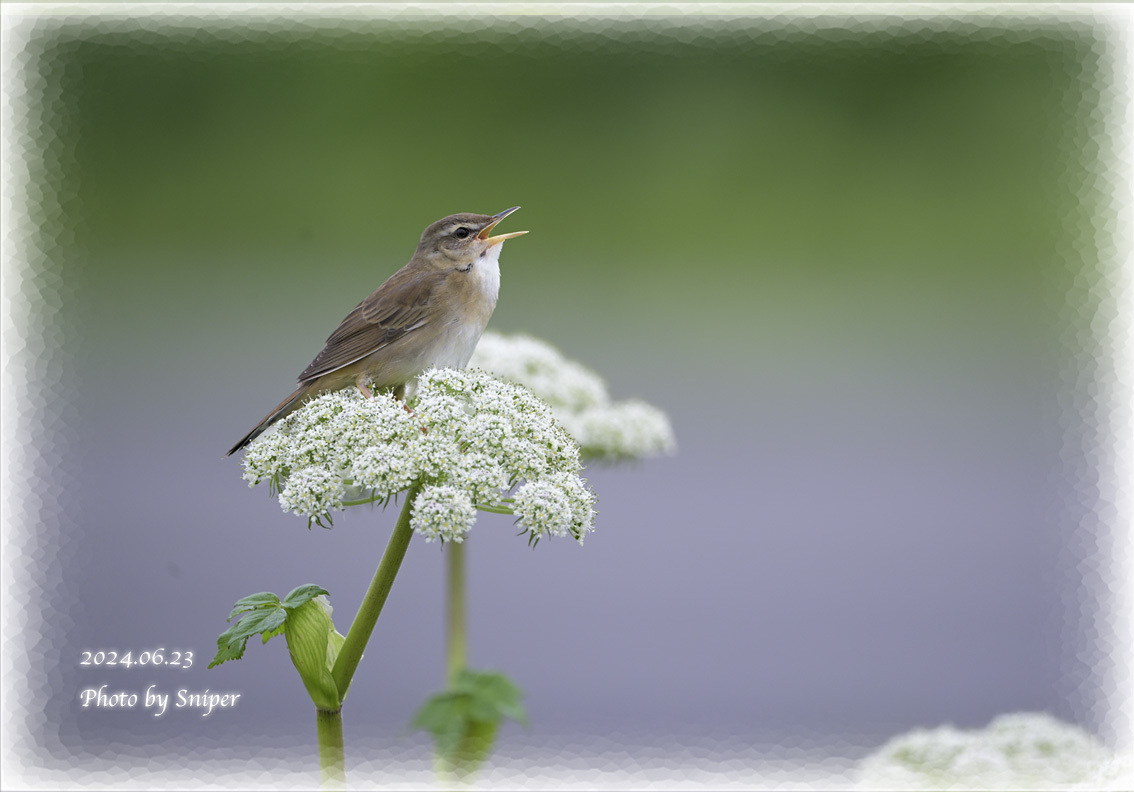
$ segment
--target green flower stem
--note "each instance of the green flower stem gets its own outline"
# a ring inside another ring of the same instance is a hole
[[[513,508],[501,506],[478,505],[475,507],[480,511],[488,513],[511,515],[514,514]]]
[[[465,564],[464,543],[451,542],[446,545],[448,580],[448,635],[447,658],[447,684],[453,688],[457,675],[467,666],[467,653],[465,607],[464,591],[465,587]]]
[[[342,503],[343,507],[347,507],[372,504],[377,503],[381,503],[385,505],[386,501],[396,497],[396,495],[383,495],[373,494],[373,495],[353,500],[344,500]]]
[[[491,513],[510,515],[514,514],[513,508],[509,504],[515,503],[513,498],[504,498],[499,502],[503,505],[490,505],[478,504],[476,508],[480,511]],[[345,500],[341,503],[343,507],[349,507],[379,503],[386,501],[388,496],[378,495],[370,496],[353,500]]]
[[[385,497],[375,496],[368,497],[354,500],[344,500],[342,504],[345,507],[366,505],[383,501]]]
[[[421,482],[415,482],[408,490],[403,508],[378,567],[340,650],[332,671],[332,677],[339,693],[340,701],[344,699],[363,652],[382,609],[411,539],[410,516],[413,503],[422,487]]]
[[[345,761],[341,709],[332,711],[316,709],[316,721],[321,777],[321,788],[327,790],[345,789]]]

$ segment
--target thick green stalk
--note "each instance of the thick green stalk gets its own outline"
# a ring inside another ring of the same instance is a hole
[[[328,711],[317,708],[317,734],[321,775],[321,788],[325,790],[337,790],[345,788],[345,760],[341,710]]]
[[[410,518],[412,506],[421,488],[421,483],[415,482],[408,490],[403,508],[378,567],[340,650],[331,673],[341,701],[345,698],[355,671],[391,588],[412,536]]]
[[[464,543],[451,542],[446,546],[448,574],[448,615],[447,682],[450,687],[454,686],[457,675],[467,666],[467,651],[464,589],[465,589]]]

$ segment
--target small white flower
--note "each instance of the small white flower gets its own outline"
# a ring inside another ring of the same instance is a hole
[[[360,490],[382,493],[388,495],[400,492],[408,488],[418,476],[418,468],[404,444],[395,442],[367,447],[359,452],[352,465],[351,474],[354,486]]]
[[[322,519],[327,518],[332,509],[341,510],[345,489],[342,479],[330,471],[317,467],[307,467],[291,475],[279,495],[279,501],[283,510],[311,518],[321,523]]]
[[[673,453],[676,447],[673,430],[664,412],[642,401],[611,402],[603,381],[594,372],[564,357],[550,345],[525,335],[504,336],[490,331],[482,336],[470,364],[525,387],[552,409],[554,417],[577,443],[584,457],[616,461],[632,460]]]
[[[568,534],[572,521],[572,515],[570,503],[565,493],[547,480],[535,480],[526,483],[518,489],[514,497],[514,511],[518,518],[521,526],[531,533],[552,536],[562,536]]]
[[[474,503],[481,505],[495,505],[499,503],[503,492],[509,489],[510,484],[508,474],[503,465],[490,455],[478,452],[470,452],[461,455],[452,469],[450,481],[471,495]]]
[[[440,427],[459,425],[466,417],[469,411],[469,399],[467,394],[470,389],[465,378],[442,378],[434,370],[429,378],[419,382],[418,392],[414,400],[414,410],[425,424]],[[442,370],[448,372],[453,370]]]
[[[470,362],[470,366],[490,371],[507,380],[525,385],[538,397],[555,408],[563,408],[570,412],[576,412],[607,403],[609,399],[604,383],[598,375],[579,364],[565,358],[555,348],[544,342],[526,335],[504,336],[490,331],[483,335]]]
[[[341,510],[347,497],[360,501],[385,501],[420,481],[424,486],[411,511],[413,529],[428,539],[460,541],[475,521],[477,507],[506,512],[513,511],[507,494],[523,482],[540,481],[541,500],[537,506],[534,489],[526,494],[527,526],[534,534],[582,536],[592,528],[594,498],[578,474],[581,468],[578,446],[556,422],[550,408],[523,387],[495,379],[483,371],[430,370],[419,378],[415,397],[403,403],[384,393],[366,399],[354,387],[319,396],[278,423],[274,431],[263,435],[247,447],[243,475],[252,485],[266,480],[278,490],[281,507],[323,524],[334,510]]]
[[[631,460],[673,453],[676,444],[668,418],[660,409],[639,400],[628,400],[614,404],[603,405],[584,412],[559,416],[565,427],[578,442],[585,454],[611,460]]]
[[[513,508],[521,526],[534,535],[560,536],[571,535],[582,545],[587,532],[593,528],[595,496],[577,476],[561,472],[551,474],[544,478],[528,481],[518,489],[514,497]]]
[[[349,395],[349,401],[344,402],[348,407],[337,413],[332,420],[329,428],[335,443],[335,459],[343,466],[349,465],[363,449],[381,445],[404,443],[413,437],[418,428],[404,406],[389,393],[378,393],[372,398],[365,398],[355,389],[349,389],[344,396]]]
[[[248,481],[250,487],[264,481],[278,482],[281,478],[286,476],[289,469],[289,448],[290,438],[276,429],[262,435],[256,442],[248,447],[243,462],[243,478]]]
[[[415,500],[412,508],[410,524],[413,530],[424,537],[427,542],[436,540],[462,542],[464,535],[470,529],[476,518],[476,509],[471,498],[467,492],[455,486],[444,484],[440,485],[428,485],[423,488]]]
[[[998,789],[1041,789],[1091,783],[1098,778],[1101,769],[1113,763],[1114,757],[1098,740],[1080,728],[1060,721],[1044,713],[1018,713],[997,717],[984,729],[964,732],[948,725],[930,730],[918,729],[894,738],[861,763],[859,784],[868,789],[940,789],[963,788]]]
[[[577,446],[571,438],[556,422],[551,410],[525,389],[509,383],[495,382],[474,397],[475,413],[468,421],[468,430],[461,438],[473,449],[498,458],[513,481],[533,478],[554,470],[578,471],[581,467]],[[493,382],[486,374],[480,373],[485,382]]]
[[[582,545],[586,534],[592,530],[595,518],[595,509],[596,497],[594,493],[579,476],[560,471],[551,473],[545,480],[561,490],[567,499],[571,514],[569,532]]]

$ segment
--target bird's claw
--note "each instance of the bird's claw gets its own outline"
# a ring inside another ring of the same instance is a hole
[[[361,393],[367,398],[373,398],[373,394],[369,386],[368,377],[364,374],[359,374],[356,378],[356,386]]]

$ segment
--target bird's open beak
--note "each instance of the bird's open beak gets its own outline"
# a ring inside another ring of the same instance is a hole
[[[489,247],[500,243],[509,238],[515,237],[529,233],[526,231],[519,231],[490,237],[489,234],[496,225],[506,217],[521,207],[517,206],[503,211],[493,216],[491,222],[478,233],[477,238],[488,242]]]

